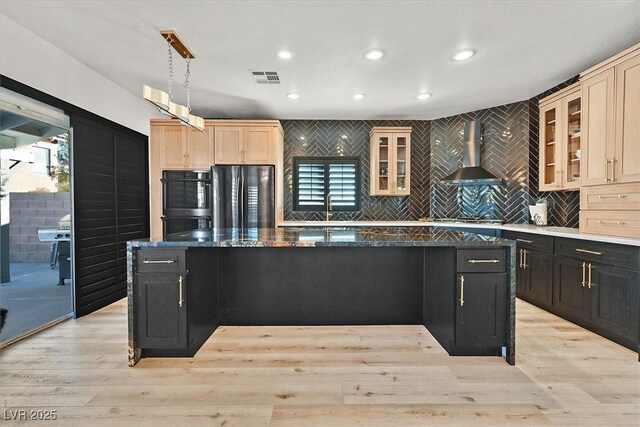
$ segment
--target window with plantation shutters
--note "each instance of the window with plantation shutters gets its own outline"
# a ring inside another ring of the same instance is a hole
[[[359,162],[357,158],[335,157],[295,157],[294,162],[294,210],[301,211],[323,211],[327,209],[327,199],[330,194],[331,209],[335,211],[352,211],[359,210],[360,203],[359,198]]]

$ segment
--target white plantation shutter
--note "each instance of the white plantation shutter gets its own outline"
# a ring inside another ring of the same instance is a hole
[[[325,203],[325,163],[298,163],[298,206],[303,207],[315,206],[322,208]]]
[[[304,211],[324,211],[327,207],[326,202],[328,194],[331,194],[332,210],[341,211],[350,211],[359,210],[359,166],[357,158],[334,157],[315,157],[311,158],[294,158],[295,185],[294,192],[294,209]]]
[[[334,208],[350,208],[355,209],[356,205],[357,175],[357,167],[355,163],[329,163],[329,192],[331,195],[331,201]]]

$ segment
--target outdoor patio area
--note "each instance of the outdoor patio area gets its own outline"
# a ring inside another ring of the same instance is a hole
[[[8,309],[8,314],[5,325],[0,334],[0,343],[5,342],[59,318],[72,313],[71,281],[67,279],[64,286],[57,286],[59,280],[58,267],[52,270],[49,263],[10,263],[11,282],[0,284],[0,306]]]

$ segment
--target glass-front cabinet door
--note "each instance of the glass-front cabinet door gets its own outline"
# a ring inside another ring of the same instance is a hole
[[[371,164],[370,177],[370,194],[376,196],[400,196],[409,195],[410,189],[410,136],[411,128],[373,128],[371,132],[370,145]]]
[[[582,113],[581,88],[579,82],[541,100],[540,105],[539,128],[539,191],[579,190],[581,183],[581,167]]]
[[[560,186],[559,176],[560,166],[559,162],[560,152],[558,148],[559,142],[560,109],[561,105],[559,101],[540,107],[540,120],[539,127],[540,131],[539,152],[539,187],[540,191],[544,191],[557,190]]]
[[[562,100],[562,110],[565,124],[567,125],[562,128],[564,133],[563,138],[565,140],[563,157],[564,163],[562,170],[563,184],[563,189],[579,189],[580,183],[581,136],[582,132],[581,119],[581,98],[579,92]]]

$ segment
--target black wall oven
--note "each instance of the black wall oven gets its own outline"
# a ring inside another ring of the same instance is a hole
[[[165,170],[162,177],[163,193],[163,234],[169,234],[197,229],[211,228],[211,178],[210,171],[187,171]]]

